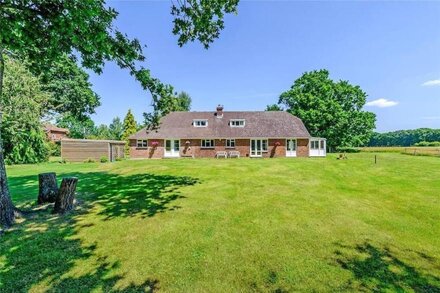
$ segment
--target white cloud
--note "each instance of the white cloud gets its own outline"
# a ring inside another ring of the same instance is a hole
[[[424,82],[422,85],[423,86],[440,86],[440,79],[435,79],[437,80],[432,80]]]
[[[399,102],[389,100],[384,98],[380,98],[366,103],[366,106],[379,107],[379,108],[392,107],[397,105],[398,103]]]

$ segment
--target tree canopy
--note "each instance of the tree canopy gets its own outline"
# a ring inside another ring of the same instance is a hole
[[[368,144],[370,146],[410,146],[415,145],[422,142],[433,142],[440,141],[440,129],[420,128],[419,129],[409,130],[403,130],[381,133],[374,133],[370,140]]]
[[[58,116],[69,116],[81,121],[86,120],[89,114],[95,113],[95,108],[101,105],[99,97],[92,89],[92,85],[89,81],[89,75],[81,68],[76,64],[75,60],[64,55],[47,70],[41,73],[40,77],[43,85],[43,89],[51,94],[51,96],[46,107],[47,111],[52,112]]]
[[[269,104],[271,105],[267,105],[265,111],[283,111],[283,109],[280,105],[276,104]]]
[[[6,70],[3,92],[0,97],[3,113],[1,138],[3,142],[3,149],[6,162],[10,164],[37,163],[47,159],[48,153],[47,139],[40,120],[44,111],[44,106],[50,98],[50,94],[43,90],[39,80],[29,72],[21,62],[6,58],[5,62]]]
[[[329,72],[326,70],[318,70],[305,73],[299,78],[294,83],[290,89],[282,93],[279,99],[279,104],[284,105],[290,113],[302,119],[302,120],[312,136],[327,138],[327,145],[331,148],[335,148],[339,146],[360,146],[368,143],[375,127],[375,114],[370,112],[363,111],[362,109],[366,102],[367,94],[358,86],[352,85],[347,81],[342,80],[335,82],[329,78]]]
[[[189,94],[183,91],[178,94],[176,93],[171,96],[163,97],[157,104],[153,112],[149,113],[143,113],[144,119],[144,123],[148,128],[152,129],[158,126],[158,120],[162,117],[166,115],[171,112],[180,111],[190,111],[191,105],[192,100]]]

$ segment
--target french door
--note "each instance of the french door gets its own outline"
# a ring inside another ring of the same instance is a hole
[[[287,139],[286,142],[286,156],[289,157],[296,157],[296,153],[297,143],[296,139]]]
[[[250,154],[251,157],[260,157],[262,156],[263,148],[263,140],[261,139],[251,139]]]
[[[180,155],[180,140],[176,139],[168,139],[166,140],[165,141],[165,151],[164,156],[167,157],[179,157]]]

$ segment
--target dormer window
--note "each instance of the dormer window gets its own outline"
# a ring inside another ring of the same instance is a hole
[[[230,127],[244,127],[245,125],[245,119],[231,119],[230,122]]]
[[[193,126],[196,127],[207,127],[208,125],[208,120],[206,119],[197,119],[193,120]]]

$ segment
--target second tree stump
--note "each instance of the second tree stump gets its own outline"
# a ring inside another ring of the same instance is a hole
[[[75,194],[78,178],[74,177],[69,177],[67,178],[63,178],[58,194],[56,198],[53,213],[57,213],[62,214],[72,210],[74,206],[74,200]]]

